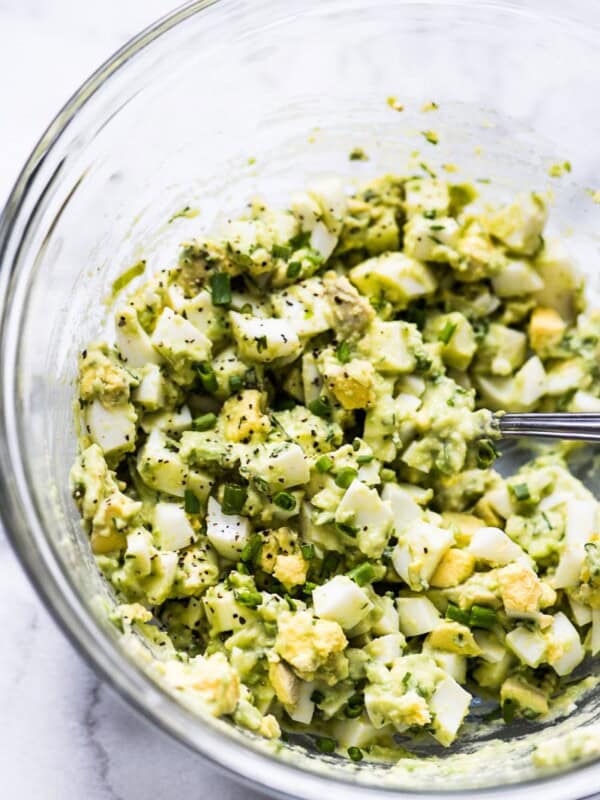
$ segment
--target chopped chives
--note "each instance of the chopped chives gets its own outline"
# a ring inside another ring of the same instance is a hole
[[[271,253],[274,258],[288,259],[292,252],[292,250],[289,246],[285,245],[281,245],[277,243],[272,246]]]
[[[329,418],[332,412],[331,405],[327,397],[322,396],[310,402],[308,406],[309,410],[314,414],[322,418]]]
[[[452,620],[460,623],[464,625],[469,625],[470,615],[468,611],[461,609],[455,604],[449,603],[446,612],[446,617]]]
[[[526,483],[523,483],[510,486],[515,497],[519,501],[525,501],[530,499],[530,494],[528,486]]]
[[[344,708],[344,716],[348,717],[348,719],[355,719],[361,715],[365,706],[365,698],[361,691],[349,697]]]
[[[483,469],[489,467],[494,462],[498,455],[498,452],[493,442],[488,439],[483,439],[478,443],[477,462],[478,467]]]
[[[490,628],[494,626],[498,620],[496,611],[492,608],[476,605],[471,606],[469,624],[473,627]]]
[[[257,558],[260,552],[262,545],[262,537],[258,534],[253,534],[244,547],[240,555],[241,561],[247,563],[254,562]]]
[[[356,762],[363,760],[363,754],[360,748],[356,746],[350,746],[347,751],[350,759]]]
[[[361,692],[357,692],[349,697],[347,701],[347,705],[354,708],[358,707],[363,708],[364,706],[364,694]]]
[[[254,486],[263,494],[270,494],[270,485],[266,480],[259,476],[255,476],[253,479]]]
[[[326,578],[333,574],[339,565],[341,560],[340,554],[334,551],[328,551],[324,558],[321,569],[321,577]]]
[[[286,272],[287,277],[291,279],[298,277],[301,271],[301,262],[293,261],[288,264]]]
[[[295,497],[290,492],[281,491],[276,493],[273,497],[273,501],[275,505],[284,510],[289,511],[293,510],[296,505],[296,501]]]
[[[456,323],[452,323],[448,321],[438,336],[438,340],[447,345],[456,331],[457,325]]]
[[[211,429],[215,427],[217,421],[217,417],[213,412],[209,412],[205,414],[198,417],[193,420],[192,425],[193,430],[198,431],[206,431]]]
[[[211,365],[206,362],[201,363],[196,365],[196,369],[203,387],[206,392],[213,393],[217,390],[218,386],[217,378]]]
[[[200,502],[194,492],[188,489],[185,489],[184,494],[184,508],[186,513],[193,514],[197,514],[200,512],[201,508]]]
[[[324,473],[329,472],[332,468],[334,463],[332,459],[326,455],[321,455],[314,464],[318,472]]]
[[[360,586],[364,586],[371,582],[375,576],[375,570],[372,564],[366,561],[365,561],[348,572],[347,575]]]
[[[308,246],[310,242],[311,236],[311,231],[302,231],[291,238],[289,241],[290,246],[295,249],[300,249]]]
[[[335,477],[335,484],[341,488],[347,489],[358,475],[357,470],[351,467],[344,467],[337,473]]]
[[[287,593],[283,596],[286,601],[290,610],[294,612],[297,608],[297,605],[294,599]]]
[[[224,514],[237,514],[241,512],[247,497],[247,490],[245,486],[237,484],[225,484],[223,494],[222,510]]]
[[[234,589],[234,596],[236,601],[241,604],[250,608],[256,608],[261,605],[263,600],[261,592],[253,591],[246,588],[241,588],[239,589]]]
[[[237,393],[243,386],[243,378],[239,375],[231,375],[228,380],[230,391],[233,393]]]
[[[336,530],[341,533],[350,537],[355,538],[357,533],[357,528],[349,524],[339,523],[335,523]]]
[[[344,710],[344,714],[347,718],[352,719],[357,718],[361,715],[363,711],[363,707],[354,707],[347,705]]]
[[[318,737],[316,740],[316,745],[318,750],[323,753],[334,753],[337,745],[335,740],[331,738],[327,737]]]
[[[342,363],[348,363],[352,358],[350,345],[345,341],[341,341],[337,347],[336,352],[337,359]]]
[[[300,546],[301,553],[304,560],[309,561],[313,559],[315,555],[315,551],[313,543],[305,543]]]
[[[232,299],[231,284],[231,279],[229,274],[222,272],[215,272],[210,277],[210,283],[212,295],[212,303],[216,306],[225,306],[230,304]]]
[[[374,456],[371,454],[364,454],[366,455],[361,455],[357,456],[356,460],[359,465],[366,464],[371,462],[374,460]]]

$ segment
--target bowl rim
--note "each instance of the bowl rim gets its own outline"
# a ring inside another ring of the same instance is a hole
[[[238,740],[212,719],[201,718],[209,735],[200,744],[183,733],[183,723],[197,717],[160,689],[150,677],[123,654],[80,600],[48,546],[36,539],[37,550],[31,549],[20,531],[27,530],[30,520],[43,529],[26,481],[15,481],[12,467],[22,468],[16,430],[12,424],[16,415],[12,406],[14,375],[3,390],[0,414],[0,524],[31,584],[58,626],[89,666],[133,708],[160,731],[169,735],[209,764],[244,785],[255,789],[271,791],[284,798],[320,798],[325,787],[335,791],[344,791],[349,798],[379,798],[392,795],[399,799],[421,797],[439,800],[446,798],[506,798],[525,789],[545,796],[545,800],[564,800],[589,797],[589,788],[600,783],[600,761],[575,765],[564,771],[518,783],[478,789],[453,789],[442,793],[423,790],[367,786],[342,777],[309,771],[252,746],[252,735]],[[171,30],[202,11],[229,0],[190,0],[157,20],[132,37],[99,66],[66,101],[37,141],[16,179],[0,214],[0,363],[6,363],[3,357],[7,346],[7,312],[10,308],[11,278],[16,269],[23,238],[37,206],[30,213],[23,207],[35,185],[38,170],[72,120],[112,75],[117,73],[140,52]],[[495,0],[491,4],[518,13],[524,9],[513,5],[514,0]],[[173,714],[160,714],[156,711],[162,702]],[[449,0],[449,5],[466,5],[469,0]],[[181,720],[182,726],[173,724],[174,715]],[[24,496],[32,508],[27,511]],[[429,5],[433,0],[418,0]],[[24,227],[17,231],[18,221]]]

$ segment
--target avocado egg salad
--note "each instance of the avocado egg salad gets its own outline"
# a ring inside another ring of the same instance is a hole
[[[221,236],[184,243],[174,267],[160,271],[116,303],[114,336],[89,346],[80,356],[78,385],[80,453],[72,470],[72,487],[99,567],[119,599],[114,621],[154,645],[154,670],[183,703],[273,739],[291,732],[310,734],[319,750],[354,760],[405,751],[418,736],[449,746],[459,737],[474,696],[494,699],[500,720],[542,718],[551,712],[563,685],[587,654],[600,651],[600,543],[597,500],[571,473],[560,450],[547,450],[506,478],[496,471],[494,411],[600,410],[599,344],[600,313],[586,310],[581,280],[561,242],[543,237],[548,208],[542,196],[526,192],[504,206],[480,207],[473,188],[432,178],[385,176],[349,193],[338,179],[323,180],[292,196],[287,210],[274,210],[255,200],[242,218],[225,222]],[[142,271],[143,263],[118,280],[118,289]]]

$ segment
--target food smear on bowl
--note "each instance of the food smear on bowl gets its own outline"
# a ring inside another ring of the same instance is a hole
[[[473,212],[474,188],[430,177],[385,175],[348,194],[338,179],[324,179],[290,196],[289,209],[275,210],[256,200],[245,218],[227,221],[220,237],[185,242],[174,267],[162,270],[114,304],[114,338],[90,344],[80,355],[78,394],[80,452],[71,474],[72,488],[99,567],[119,598],[117,622],[153,644],[155,672],[183,702],[272,739],[288,731],[311,733],[317,749],[359,761],[376,753],[405,754],[412,741],[429,736],[446,748],[456,740],[475,696],[486,698],[508,726],[516,719],[542,719],[553,713],[566,682],[588,654],[600,651],[600,544],[597,500],[570,471],[565,451],[548,449],[507,477],[493,469],[498,454],[493,411],[600,411],[599,341],[600,313],[585,307],[582,281],[563,244],[544,235],[548,207],[540,194],[524,192],[505,205]],[[118,284],[121,290],[146,267],[142,261]]]

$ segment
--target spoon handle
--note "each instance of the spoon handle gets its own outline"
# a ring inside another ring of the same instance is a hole
[[[508,438],[532,436],[546,438],[568,440],[577,440],[593,442],[600,442],[600,413],[591,412],[589,413],[507,413],[496,416],[496,423],[502,437]]]

